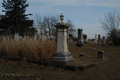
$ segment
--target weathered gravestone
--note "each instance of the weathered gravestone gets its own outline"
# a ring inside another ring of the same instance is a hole
[[[54,56],[51,62],[51,66],[60,67],[64,67],[65,65],[69,65],[71,63],[75,61],[71,55],[72,54],[68,51],[67,38],[68,32],[67,34],[68,30],[67,32],[69,25],[67,23],[63,22],[64,16],[61,12],[60,18],[61,20],[61,22],[56,24],[55,26],[57,29],[57,51]]]
[[[42,26],[41,31],[41,41],[44,41],[44,26]]]
[[[88,43],[90,43],[90,39],[88,39]]]
[[[103,35],[102,46],[105,46],[106,45],[105,38]]]
[[[100,50],[99,52],[98,50],[98,57],[99,59],[103,59],[104,57],[104,51]]]
[[[95,43],[97,43],[97,34],[95,34]]]
[[[73,40],[73,35],[71,34],[69,34],[69,42],[70,44]]]
[[[83,34],[84,43],[86,44],[87,42],[87,35],[85,34]]]
[[[92,39],[92,44],[95,44],[95,39]]]
[[[80,53],[79,56],[84,56],[84,53]]]
[[[101,44],[101,35],[98,35],[98,43]]]
[[[84,29],[79,28],[78,31],[78,40],[76,45],[77,47],[81,47],[84,46],[83,36],[82,31]]]

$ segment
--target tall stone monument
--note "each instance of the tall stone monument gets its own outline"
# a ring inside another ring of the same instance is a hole
[[[57,23],[55,26],[57,30],[57,51],[54,56],[52,60],[51,61],[51,65],[53,66],[60,67],[64,67],[65,65],[69,65],[71,63],[75,61],[71,55],[72,54],[68,51],[67,38],[68,32],[67,34],[68,30],[67,32],[69,25],[67,23],[63,22],[64,16],[61,12],[60,18],[61,20],[61,22]]]
[[[84,29],[80,28],[78,30],[78,40],[76,45],[77,47],[81,47],[84,46],[83,36],[82,31]]]
[[[95,43],[97,43],[97,34],[95,34]]]

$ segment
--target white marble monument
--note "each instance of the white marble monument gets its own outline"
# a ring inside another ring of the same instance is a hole
[[[63,22],[64,16],[61,12],[60,18],[61,20],[62,21],[58,23],[54,26],[57,28],[57,51],[54,56],[51,62],[52,67],[53,66],[60,67],[64,67],[65,65],[69,65],[71,63],[75,61],[71,55],[71,54],[68,49],[67,39],[68,31],[67,32],[69,25],[67,23]]]

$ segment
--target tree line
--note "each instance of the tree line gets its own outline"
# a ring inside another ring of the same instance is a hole
[[[27,2],[27,0],[3,0],[2,5],[2,7],[5,9],[1,11],[5,13],[4,15],[0,15],[0,33],[5,35],[19,33],[19,35],[23,36],[26,35],[35,35],[33,34],[37,33],[37,29],[41,29],[42,27],[43,26],[44,26],[44,30],[45,32],[48,31],[49,33],[50,39],[51,37],[56,35],[56,30],[54,26],[55,25],[59,22],[59,16],[55,15],[57,16],[49,15],[45,15],[44,17],[38,14],[36,14],[36,19],[34,20],[29,19],[29,16],[33,14],[29,13],[29,14],[24,13],[26,12],[26,8],[30,5]],[[68,20],[69,25],[70,23],[69,33],[75,33],[75,27],[72,22],[71,20]]]

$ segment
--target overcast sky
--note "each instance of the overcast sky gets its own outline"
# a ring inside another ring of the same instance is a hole
[[[100,18],[104,18],[104,14],[108,12],[112,12],[114,11],[120,13],[120,0],[27,0],[28,4],[29,2],[29,7],[25,10],[27,10],[26,13],[31,13],[34,15],[30,17],[33,19],[35,19],[35,15],[36,13],[42,15],[42,16],[47,15],[60,15],[62,12],[64,15],[64,19],[65,17],[64,22],[66,22],[69,18],[72,21],[76,28],[76,29],[81,28],[83,29],[83,33],[84,33],[88,35],[88,38],[94,38],[95,36],[95,34],[101,34],[101,36],[105,35],[106,33],[101,27],[101,25],[99,21]],[[3,14],[2,9],[3,11],[2,5],[1,3],[0,6],[0,14]],[[0,0],[0,4],[2,1],[3,0]]]

